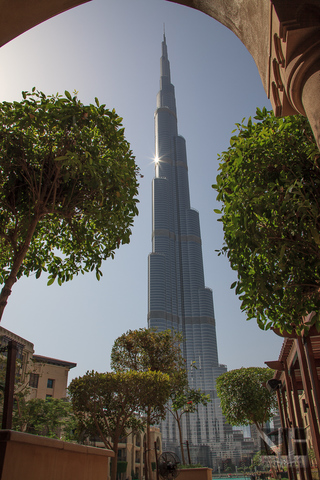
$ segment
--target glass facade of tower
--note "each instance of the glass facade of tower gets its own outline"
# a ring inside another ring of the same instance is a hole
[[[228,432],[232,437],[231,428],[225,425],[215,390],[215,379],[226,370],[225,366],[219,364],[218,356],[212,290],[205,288],[199,217],[199,213],[190,206],[187,159],[185,139],[178,134],[176,105],[174,88],[170,79],[170,67],[167,51],[166,39],[164,34],[160,64],[160,90],[157,96],[157,108],[155,114],[155,142],[156,154],[155,175],[152,186],[152,252],[149,256],[149,289],[148,326],[159,330],[172,329],[182,332],[184,338],[183,351],[187,366],[192,364],[197,368],[189,368],[189,386],[211,394],[212,402],[206,407],[200,407],[198,413],[185,415],[183,428],[194,452],[198,451],[197,460],[201,460],[201,454],[205,454],[206,458],[202,460],[214,467],[217,463],[219,452],[228,448]],[[164,449],[174,449],[178,444],[178,432],[174,421],[168,417],[161,426]]]

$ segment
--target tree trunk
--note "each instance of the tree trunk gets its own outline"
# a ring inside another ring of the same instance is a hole
[[[256,427],[260,436],[263,441],[264,445],[265,445],[266,453],[269,454],[270,447],[269,446],[265,439],[266,435],[263,431],[262,425],[261,427],[257,422],[254,422],[254,424]]]
[[[111,458],[111,480],[116,480],[117,476],[117,471],[118,453],[118,443],[114,443],[114,450],[115,456]]]
[[[22,419],[22,415],[21,408],[20,399],[18,395],[16,395],[14,399],[16,402],[17,407],[18,415],[20,419],[21,421]],[[22,421],[20,427],[19,431],[24,432],[25,432],[27,427],[27,423],[26,422],[22,423]]]
[[[183,445],[182,430],[180,420],[181,420],[177,411],[176,415],[176,419],[178,426],[179,433],[179,437],[181,452],[181,456],[182,464],[184,465],[186,464],[184,454]]]
[[[254,422],[255,425],[262,439],[265,446],[266,451],[267,455],[269,455],[270,447],[265,439],[265,434],[264,434],[262,426],[261,426],[256,422]],[[277,472],[275,467],[272,463],[270,466],[270,468],[275,479],[276,477],[277,479]]]
[[[146,451],[146,461],[145,468],[148,469],[148,479],[151,480],[152,480],[152,476],[151,457],[150,453],[151,451],[151,441],[150,436],[151,438],[150,429],[150,412],[148,411],[147,417],[147,421],[146,440],[147,440],[146,445],[147,446]]]
[[[12,288],[17,279],[17,275],[22,264],[25,258],[27,253],[34,233],[40,218],[37,214],[31,219],[26,236],[23,246],[20,248],[19,252],[15,255],[12,267],[9,275],[4,283],[4,285],[0,293],[0,321],[1,321],[7,302],[12,290]]]

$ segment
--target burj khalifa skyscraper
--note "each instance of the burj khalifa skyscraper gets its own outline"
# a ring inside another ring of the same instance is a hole
[[[212,291],[205,286],[199,217],[199,213],[190,206],[188,170],[185,139],[178,134],[175,92],[170,77],[170,67],[167,50],[166,38],[164,33],[162,44],[162,54],[160,62],[160,89],[157,96],[157,107],[155,113],[155,177],[152,184],[152,252],[149,256],[149,284],[148,327],[160,330],[171,329],[183,333],[183,353],[187,366],[193,365],[188,371],[189,386],[210,394],[212,400],[207,407],[200,406],[197,413],[185,415],[184,430],[196,460],[208,463],[214,467],[217,463],[217,458],[228,446],[228,432],[232,438],[231,427],[225,424],[215,390],[215,381],[218,376],[226,371],[226,366],[219,365]],[[174,421],[168,417],[161,427],[164,449],[174,449],[178,444],[178,432]]]

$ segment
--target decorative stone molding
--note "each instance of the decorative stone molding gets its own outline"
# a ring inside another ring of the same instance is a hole
[[[286,12],[282,9],[279,13],[275,5],[272,6],[270,28],[271,39],[270,46],[270,75],[268,95],[271,101],[276,116],[284,116],[298,113],[306,115],[303,99],[308,78],[313,72],[316,65],[320,69],[320,7],[312,6],[305,4],[297,8],[294,16],[290,10]]]

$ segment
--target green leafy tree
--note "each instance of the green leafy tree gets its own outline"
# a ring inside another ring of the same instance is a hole
[[[182,337],[179,333],[168,330],[159,332],[146,328],[137,330],[130,330],[115,340],[111,354],[111,366],[114,371],[123,371],[134,370],[142,372],[161,372],[169,376],[171,389],[170,396],[184,388],[187,384],[187,378],[184,359],[181,350]],[[156,410],[151,403],[147,409],[147,458],[146,463],[149,473],[149,478],[151,478],[151,458],[149,454],[151,450],[150,431],[150,425],[159,422],[161,418]],[[163,404],[164,409],[168,399],[168,397]]]
[[[32,93],[24,92],[22,102],[1,102],[0,108],[0,282],[3,286],[0,296],[0,320],[14,284],[20,276],[34,273],[37,279],[43,271],[49,274],[48,285],[57,280],[60,285],[79,273],[95,271],[98,281],[101,275],[101,264],[107,257],[112,256],[121,243],[128,243],[134,216],[138,213],[136,203],[138,170],[128,143],[125,139],[121,121],[114,110],[110,111],[96,99],[96,105],[85,106],[77,98],[66,91],[64,96],[47,96],[33,89]]]
[[[17,413],[20,414],[21,410],[27,399],[30,392],[29,383],[29,374],[33,372],[33,362],[31,361],[24,367],[22,360],[17,355],[15,362],[15,374],[13,396],[14,403],[14,407]],[[6,381],[7,371],[7,356],[8,346],[3,346],[0,350],[0,423],[2,423],[3,416],[4,398]],[[13,429],[16,429],[13,425]]]
[[[65,399],[50,398],[45,400],[41,399],[32,399],[28,401],[21,400],[14,410],[13,415],[13,429],[27,433],[65,440],[69,440],[73,439],[73,432],[76,427],[75,418],[72,411],[72,404]]]
[[[178,333],[167,330],[159,332],[151,329],[143,328],[136,330],[130,330],[116,339],[112,348],[111,355],[111,368],[116,371],[125,371],[129,370],[144,371],[152,370],[153,371],[160,371],[168,374],[172,376],[178,371],[184,368],[184,362],[181,351],[182,336]]]
[[[259,451],[257,452],[256,452],[252,459],[252,465],[255,467],[259,468],[261,467],[263,463],[262,458],[262,453],[263,452]]]
[[[251,119],[246,123],[237,124],[237,134],[231,138],[228,150],[220,155],[220,165],[215,188],[218,192],[217,199],[224,203],[221,210],[215,210],[221,216],[224,232],[224,245],[219,254],[226,254],[232,267],[238,274],[238,280],[232,285],[242,302],[240,307],[247,314],[248,319],[255,318],[261,329],[279,328],[290,333],[295,329],[298,334],[305,325],[304,317],[313,311],[318,313],[312,320],[320,327],[319,313],[320,309],[320,206],[319,202],[320,180],[320,156],[307,118],[300,116],[277,118],[265,109],[257,109],[256,124]]]
[[[184,453],[183,444],[183,440],[181,419],[184,414],[189,413],[194,413],[198,411],[199,404],[205,406],[211,401],[209,394],[205,394],[200,390],[191,389],[187,386],[183,389],[178,389],[171,397],[171,402],[167,406],[167,410],[172,414],[174,418],[177,423],[179,434],[180,447],[181,453],[182,464],[186,464]]]
[[[232,462],[231,458],[226,458],[228,459],[224,459],[222,464],[223,468],[223,471],[226,473],[234,472],[235,471],[235,467],[233,463]]]
[[[112,449],[115,453],[111,468],[111,480],[116,480],[118,446],[120,439],[135,431],[141,431],[146,423],[146,413],[151,405],[159,419],[165,416],[164,406],[169,397],[171,389],[169,376],[160,372],[150,371],[143,372],[127,370],[129,371],[105,373],[89,372],[82,377],[73,379],[69,387],[69,391],[72,401],[74,412],[82,429],[94,434],[98,434],[107,448]]]
[[[73,414],[71,403],[66,399],[49,398],[45,400],[41,399],[30,399],[29,374],[34,373],[34,362],[32,359],[23,369],[21,359],[16,357],[15,377],[13,397],[14,403],[12,421],[12,429],[18,431],[54,438],[58,438],[67,441],[77,441],[80,434],[76,418]],[[4,354],[5,348],[0,354],[0,423],[2,419],[4,399],[4,394],[6,379],[7,359]],[[25,370],[22,375],[21,370]]]
[[[269,392],[265,386],[266,381],[273,377],[273,370],[268,368],[254,367],[242,368],[227,372],[219,376],[216,381],[217,393],[220,399],[222,412],[229,424],[234,426],[238,426],[254,424],[260,433],[262,431],[263,424],[272,418],[277,407],[277,402],[275,392]]]

